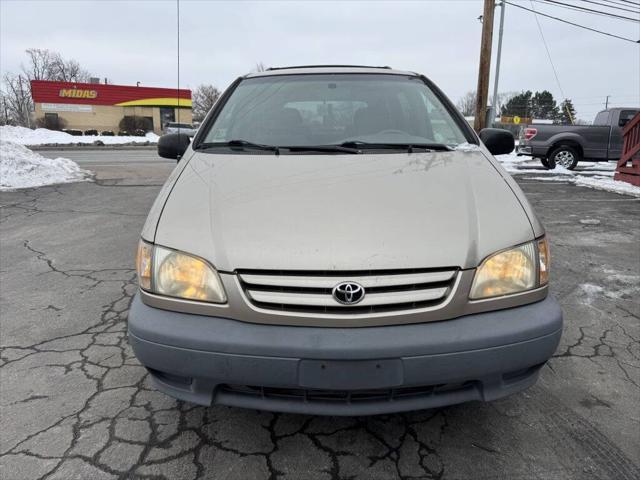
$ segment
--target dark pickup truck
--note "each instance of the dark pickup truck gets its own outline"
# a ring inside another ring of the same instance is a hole
[[[638,113],[640,108],[613,108],[599,112],[596,116],[593,125],[528,125],[521,132],[518,150],[518,155],[529,155],[539,159],[546,168],[553,169],[558,165],[571,170],[575,168],[580,161],[602,161],[617,160],[621,157],[623,144],[622,131],[624,126]]]

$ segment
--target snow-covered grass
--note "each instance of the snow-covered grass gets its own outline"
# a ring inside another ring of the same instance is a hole
[[[55,131],[42,128],[32,130],[28,128],[17,126],[0,126],[0,139],[23,145],[66,144],[92,144],[98,140],[102,142],[106,145],[111,145],[133,143],[157,143],[159,136],[152,132],[147,133],[145,137],[131,136],[75,136],[59,131]]]
[[[538,159],[527,156],[517,156],[515,152],[507,155],[500,155],[496,157],[504,168],[513,175],[521,175],[525,174],[532,175],[524,178],[536,180],[566,182],[581,186],[623,194],[640,197],[640,188],[625,182],[613,180],[616,167],[615,162],[582,162],[572,171],[559,166],[552,170],[545,169]]]
[[[30,188],[53,184],[68,183],[88,180],[91,176],[91,172],[81,169],[74,161],[64,158],[50,159],[30,150],[24,146],[16,143],[0,139],[0,190],[13,190],[21,188]]]

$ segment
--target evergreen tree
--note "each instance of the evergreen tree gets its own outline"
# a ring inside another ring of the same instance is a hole
[[[576,112],[571,99],[566,98],[568,99],[564,99],[560,106],[560,114],[558,119],[560,123],[569,125],[575,123],[576,119]]]
[[[532,118],[558,121],[560,113],[559,109],[555,100],[550,92],[544,89],[542,92],[536,92],[533,96],[531,102]]]
[[[530,116],[531,112],[532,91],[524,91],[511,97],[501,109],[501,115],[506,116],[518,116],[522,118],[526,118]]]

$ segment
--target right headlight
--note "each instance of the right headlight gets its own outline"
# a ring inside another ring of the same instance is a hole
[[[549,251],[546,238],[542,238],[507,250],[498,252],[486,258],[481,264],[476,271],[470,294],[470,299],[474,300],[507,295],[522,292],[542,286],[548,282],[549,266]]]
[[[226,303],[226,297],[221,280],[215,268],[203,259],[183,252],[149,244],[141,240],[138,247],[137,266],[140,287],[153,293],[174,297],[213,303]]]

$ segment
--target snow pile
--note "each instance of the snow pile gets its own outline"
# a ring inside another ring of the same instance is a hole
[[[583,186],[606,191],[640,197],[640,188],[629,183],[615,180],[609,177],[599,176],[588,177],[576,176],[572,182],[579,186]]]
[[[152,132],[148,132],[145,137],[131,136],[74,136],[64,132],[51,130],[40,128],[33,130],[24,127],[16,126],[0,126],[0,139],[24,145],[63,144],[73,144],[78,143],[87,144],[91,144],[99,140],[106,145],[111,145],[131,143],[157,143],[159,136]]]
[[[631,184],[613,179],[616,167],[615,162],[581,162],[575,170],[569,170],[557,165],[555,169],[549,170],[542,166],[540,160],[527,156],[518,156],[514,153],[506,155],[500,155],[495,157],[510,174],[535,174],[536,176],[524,177],[527,179],[549,181],[557,181],[571,183],[581,186],[623,194],[640,197],[640,188]]]
[[[63,158],[49,159],[18,144],[0,139],[0,190],[12,190],[20,188],[30,188],[46,185],[84,181],[90,178],[91,172],[81,169],[76,163],[71,160]]]

